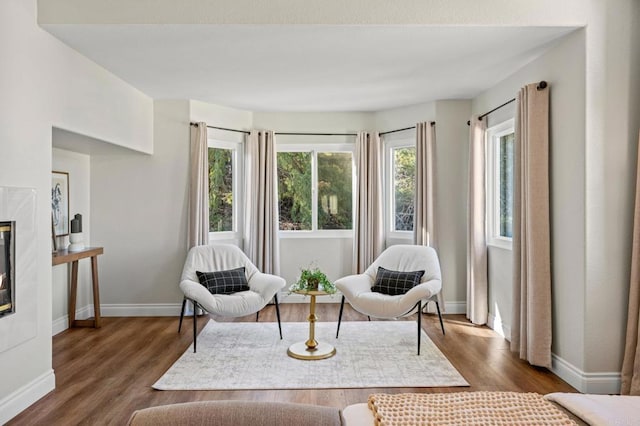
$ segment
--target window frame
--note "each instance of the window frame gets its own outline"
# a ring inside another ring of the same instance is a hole
[[[294,143],[282,144],[276,143],[276,153],[283,152],[307,152],[311,153],[311,182],[312,230],[278,230],[278,234],[280,238],[288,239],[303,238],[353,238],[353,225],[355,222],[355,197],[356,185],[355,162],[355,144],[351,143]],[[317,153],[338,153],[340,152],[347,152],[351,153],[352,163],[352,229],[342,230],[322,229],[318,229],[318,166]]]
[[[384,175],[385,181],[384,185],[385,199],[385,232],[387,238],[413,240],[414,230],[408,231],[399,231],[395,229],[395,173],[394,150],[405,148],[416,148],[416,144],[415,137],[384,141],[385,154],[384,165],[385,170]],[[414,227],[415,225],[415,217],[414,219]]]
[[[233,200],[232,207],[232,231],[209,231],[209,242],[224,240],[241,240],[243,237],[243,212],[241,208],[242,204],[244,183],[244,141],[227,141],[218,139],[208,138],[208,148],[227,149],[232,151],[232,178],[233,182],[232,187]]]
[[[500,235],[500,200],[499,196],[500,192],[500,138],[515,132],[515,120],[511,118],[487,129],[485,134],[487,147],[486,152],[486,186],[487,190],[486,197],[486,229],[487,245],[501,248],[507,250],[512,250],[512,237],[505,237]]]

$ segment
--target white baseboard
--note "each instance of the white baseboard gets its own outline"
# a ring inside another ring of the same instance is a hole
[[[299,294],[293,294],[295,293],[288,294],[288,292],[280,292],[278,296],[279,303],[309,303],[310,297]],[[341,303],[342,296],[340,292],[328,296],[316,297],[316,303]]]
[[[180,316],[182,302],[177,303],[167,303],[145,304],[101,304],[101,315],[104,317],[144,317],[167,316]]]
[[[511,330],[509,326],[501,321],[501,318],[497,317],[490,313],[489,314],[487,323],[488,327],[492,329],[501,336],[507,340],[511,342]]]
[[[104,317],[130,317],[179,316],[181,309],[181,303],[136,304],[101,304],[101,315]],[[297,294],[279,293],[279,303],[309,303],[309,297]],[[446,309],[444,313],[449,314],[457,314],[464,313],[466,309],[466,302],[445,302]],[[66,315],[53,321],[52,330],[52,335],[58,334],[68,328],[68,316]],[[340,293],[337,293],[332,296],[323,296],[316,299],[316,303],[340,303],[341,299]],[[80,319],[93,316],[93,305],[88,305],[76,311],[76,317]],[[428,312],[435,311],[435,304],[429,304]]]
[[[179,316],[181,309],[181,303],[162,303],[160,304],[101,304],[101,316],[106,317],[142,317],[165,316]],[[67,329],[68,329],[68,315],[65,315],[53,321],[52,326],[52,335],[55,335]],[[91,304],[76,310],[76,319],[83,319],[93,317],[94,313],[93,308],[93,304]]]
[[[0,401],[0,424],[6,423],[25,409],[50,392],[55,389],[55,376],[53,370],[49,370],[29,383],[9,395]]]
[[[450,314],[465,314],[466,312],[466,302],[454,301],[449,302],[445,301],[445,312],[443,313]]]
[[[60,317],[52,322],[52,337],[59,333],[67,329],[68,329],[68,315],[63,315],[65,316]],[[76,319],[83,319],[88,318],[93,316],[93,304],[91,304],[80,308],[76,310]]]
[[[621,381],[620,373],[616,372],[588,373],[581,370],[559,356],[552,354],[552,364],[551,371],[559,377],[582,393],[605,394],[615,394],[619,393]],[[493,315],[489,313],[487,325],[507,340],[510,341],[511,331],[510,327],[503,323]]]
[[[611,372],[587,373],[581,370],[559,356],[552,354],[552,372],[578,390],[583,393],[604,394],[618,394],[620,390],[621,380],[621,376],[619,372]]]
[[[279,294],[279,303],[309,303],[309,297],[302,295],[284,292]],[[442,313],[451,314],[464,314],[466,311],[466,302],[452,301],[454,302],[445,302],[445,311]],[[340,303],[342,297],[340,292],[338,292],[331,296],[316,297],[316,303]],[[427,312],[432,313],[436,312],[435,304],[429,302]]]

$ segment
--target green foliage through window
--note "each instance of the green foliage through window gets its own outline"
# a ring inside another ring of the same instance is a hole
[[[393,148],[393,160],[394,216],[394,227],[395,231],[413,231],[414,213],[415,179],[416,156],[414,147]]]
[[[312,224],[311,171],[311,152],[277,152],[277,159],[278,188],[279,204],[279,229],[284,230],[312,230]]]
[[[514,138],[514,132],[513,133],[500,137],[499,146],[499,236],[512,238],[513,222],[513,188]]]
[[[279,230],[345,230],[352,229],[352,182],[352,152],[321,152],[307,151],[305,152],[278,152],[277,156],[279,208]],[[313,224],[313,204],[312,191],[314,187],[313,176],[313,163],[314,157],[317,162],[317,181],[316,185],[317,203],[317,224]]]
[[[228,149],[212,148],[208,148],[209,172],[209,232],[233,231],[233,177],[232,150]]]
[[[347,152],[317,153],[318,167],[318,229],[352,229],[352,154]]]

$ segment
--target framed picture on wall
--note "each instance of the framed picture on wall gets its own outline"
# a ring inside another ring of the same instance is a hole
[[[52,176],[51,202],[52,210],[53,224],[55,236],[64,236],[69,234],[69,175],[67,172],[53,171]]]

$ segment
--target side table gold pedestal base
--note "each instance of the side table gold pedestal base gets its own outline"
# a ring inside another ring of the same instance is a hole
[[[309,337],[307,341],[295,343],[289,347],[287,354],[291,357],[302,360],[317,360],[329,358],[335,355],[336,350],[332,345],[325,343],[319,343],[315,338],[315,323],[318,319],[315,314],[316,296],[328,295],[327,292],[315,290],[307,291],[296,291],[296,293],[310,296],[310,313],[308,317],[309,327]]]
[[[290,357],[303,360],[317,360],[329,358],[336,354],[336,350],[331,344],[319,342],[314,350],[310,350],[307,346],[306,342],[299,342],[289,346],[287,353]]]

